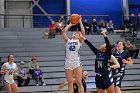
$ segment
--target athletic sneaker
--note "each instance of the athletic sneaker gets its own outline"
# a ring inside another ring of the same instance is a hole
[[[42,86],[46,86],[45,82],[44,84],[43,82]]]

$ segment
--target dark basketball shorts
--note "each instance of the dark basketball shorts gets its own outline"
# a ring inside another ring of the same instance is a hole
[[[114,79],[112,73],[108,74],[103,74],[105,75],[96,74],[95,81],[96,87],[100,89],[103,89],[104,90],[108,88],[113,84],[114,84]]]

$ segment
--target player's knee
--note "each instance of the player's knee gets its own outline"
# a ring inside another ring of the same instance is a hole
[[[73,86],[73,82],[68,82],[68,86],[70,87]]]
[[[11,93],[12,92],[10,88],[6,88],[6,93]]]
[[[77,85],[80,86],[82,86],[82,82],[81,81],[77,81]]]

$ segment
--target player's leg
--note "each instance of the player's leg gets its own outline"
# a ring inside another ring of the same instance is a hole
[[[118,85],[117,87],[116,85],[115,89],[115,93],[123,93]]]
[[[111,86],[107,88],[107,93],[115,93],[115,90],[114,85],[111,85]]]
[[[106,93],[105,86],[105,84],[103,82],[103,77],[101,75],[97,74],[96,73],[95,79],[96,83],[95,81],[97,93]]]
[[[13,93],[18,93],[19,91],[16,83],[12,83],[11,86],[12,91],[13,89]]]
[[[11,87],[9,83],[5,83],[4,85],[6,92],[7,93],[11,93]]]
[[[103,80],[106,87],[105,88],[107,91],[107,93],[115,93],[115,89],[114,86],[115,88],[114,83],[114,77],[112,73],[112,72],[109,74],[104,76]]]
[[[65,71],[65,75],[68,83],[68,93],[73,93],[73,70],[66,69]]]
[[[97,93],[107,93],[106,90],[101,89],[97,87],[96,86]]]
[[[124,74],[117,76],[115,82],[115,93],[123,93],[121,90],[121,82],[124,76]]]
[[[80,65],[79,67],[78,67],[74,70],[75,74],[75,76],[78,88],[78,92],[80,93],[84,93],[84,89],[82,83],[82,69]]]

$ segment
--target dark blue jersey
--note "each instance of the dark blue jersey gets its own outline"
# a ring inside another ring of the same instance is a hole
[[[124,51],[121,53],[117,51],[116,52],[115,51],[113,55],[116,57],[116,58],[118,61],[120,65],[120,68],[114,70],[114,78],[115,76],[114,80],[115,86],[117,86],[121,88],[121,82],[123,78],[125,73],[125,69],[126,63],[123,63],[122,60],[124,59],[128,60],[126,59],[130,57],[130,56],[128,52],[126,51]]]
[[[128,60],[126,59],[130,57],[130,54],[126,51],[124,51],[121,53],[117,51],[116,52],[115,51],[113,55],[116,57],[116,58],[118,61],[120,65],[120,68],[118,68],[119,71],[124,72],[125,70],[126,63],[123,63],[122,60],[124,59]]]
[[[100,51],[96,48],[87,40],[85,40],[85,42],[95,54],[96,55],[95,64],[95,72],[101,74],[107,74],[111,72],[110,64],[110,60],[109,62],[111,56],[111,52],[110,43],[107,37],[103,37],[105,38],[106,46],[107,51],[106,52],[102,52]]]
[[[100,52],[99,50],[96,54],[95,65],[95,72],[101,74],[109,74],[111,69],[110,68],[110,61],[107,59],[109,59],[106,53],[104,52]]]

